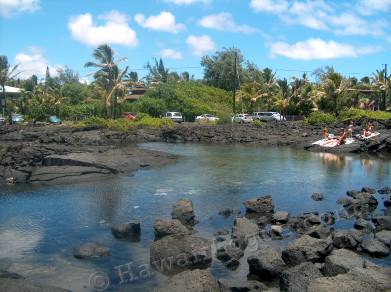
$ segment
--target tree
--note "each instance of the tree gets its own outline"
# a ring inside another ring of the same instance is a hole
[[[186,72],[182,72],[181,75],[181,80],[186,81],[190,81],[190,76],[189,72],[185,71]]]
[[[105,89],[107,93],[103,101],[105,111],[107,116],[109,116],[108,107],[110,104],[110,100],[108,100],[108,97],[115,97],[113,90],[115,83],[117,79],[115,75],[117,72],[117,77],[123,74],[118,74],[119,70],[118,65],[121,61],[127,60],[127,58],[120,58],[119,60],[115,60],[114,57],[115,54],[113,49],[109,45],[106,44],[98,46],[93,52],[93,56],[97,62],[88,62],[83,66],[97,68],[98,70],[93,73],[93,77],[95,78],[97,83]],[[115,118],[115,110],[116,100],[113,104],[112,114]]]
[[[389,78],[385,75],[385,70],[376,70],[372,77],[372,84],[374,88],[380,91],[382,96],[380,106],[381,111],[386,109],[386,102],[387,90],[390,86],[390,82]]]
[[[62,85],[70,83],[74,83],[79,82],[79,74],[71,69],[67,66],[65,66],[65,68],[58,69],[58,76],[59,84]]]
[[[2,110],[2,114],[4,115],[6,108],[6,98],[5,83],[9,80],[14,78],[21,72],[14,72],[18,69],[18,65],[16,65],[12,67],[11,66],[8,62],[8,58],[5,56],[0,56],[0,85],[2,92],[2,94],[0,100],[0,106]]]
[[[155,57],[154,61],[154,65],[148,62],[146,66],[146,67],[149,71],[149,72],[146,78],[149,84],[150,83],[161,83],[159,82],[165,83],[168,81],[169,77],[169,70],[165,68],[164,64],[162,59],[160,57],[159,62]]]
[[[130,82],[134,82],[135,83],[139,81],[138,74],[137,72],[129,72],[127,75],[127,77]]]

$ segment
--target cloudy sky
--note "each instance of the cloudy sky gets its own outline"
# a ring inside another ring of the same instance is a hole
[[[83,67],[84,62],[92,60],[91,54],[94,48],[103,43],[112,45],[118,57],[128,57],[128,66],[143,76],[145,63],[161,56],[166,65],[178,71],[188,71],[198,77],[202,76],[200,57],[228,47],[239,47],[246,57],[262,68],[267,66],[275,70],[280,77],[298,76],[304,71],[311,71],[321,66],[330,65],[347,75],[360,77],[371,74],[385,63],[391,64],[391,28],[390,24],[391,0],[324,1],[320,0],[118,0],[0,0],[0,54],[6,54],[12,64],[20,64],[22,78],[35,74],[43,77],[47,65],[54,71],[59,67],[68,66],[79,72],[82,77],[89,74],[90,70]]]

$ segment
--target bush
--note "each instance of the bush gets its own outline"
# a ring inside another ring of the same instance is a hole
[[[382,111],[371,111],[359,109],[351,109],[341,113],[339,116],[339,120],[341,121],[352,120],[358,120],[364,118],[368,118],[372,120],[386,120],[391,119],[391,113]]]
[[[311,125],[316,125],[331,124],[335,122],[336,120],[334,116],[334,115],[318,111],[317,112],[313,112],[306,118],[306,122]]]
[[[93,115],[96,110],[95,105],[89,104],[69,105],[64,104],[66,105],[60,105],[59,110],[59,115],[62,119],[73,120],[77,120],[81,118],[83,116],[89,116]]]
[[[265,125],[265,122],[260,120],[254,120],[253,123],[253,125],[259,127],[263,125],[264,123]]]

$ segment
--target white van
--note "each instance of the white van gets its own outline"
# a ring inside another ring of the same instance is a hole
[[[184,122],[183,121],[183,118],[181,113],[179,112],[167,112],[165,116],[166,118],[170,119],[175,122],[180,123]]]

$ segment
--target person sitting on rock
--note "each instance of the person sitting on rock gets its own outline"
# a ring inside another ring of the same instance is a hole
[[[353,136],[354,125],[353,121],[351,121],[348,127],[347,136],[347,138],[352,138]]]
[[[371,133],[370,134],[374,133],[374,128],[373,124],[369,121],[367,125],[367,131]]]
[[[344,128],[341,128],[339,135],[339,137],[337,139],[337,145],[341,145],[345,143],[346,142],[347,134],[348,133],[346,133]]]
[[[326,140],[327,140],[331,137],[329,137],[329,133],[327,128],[324,128],[322,131],[322,138]]]

